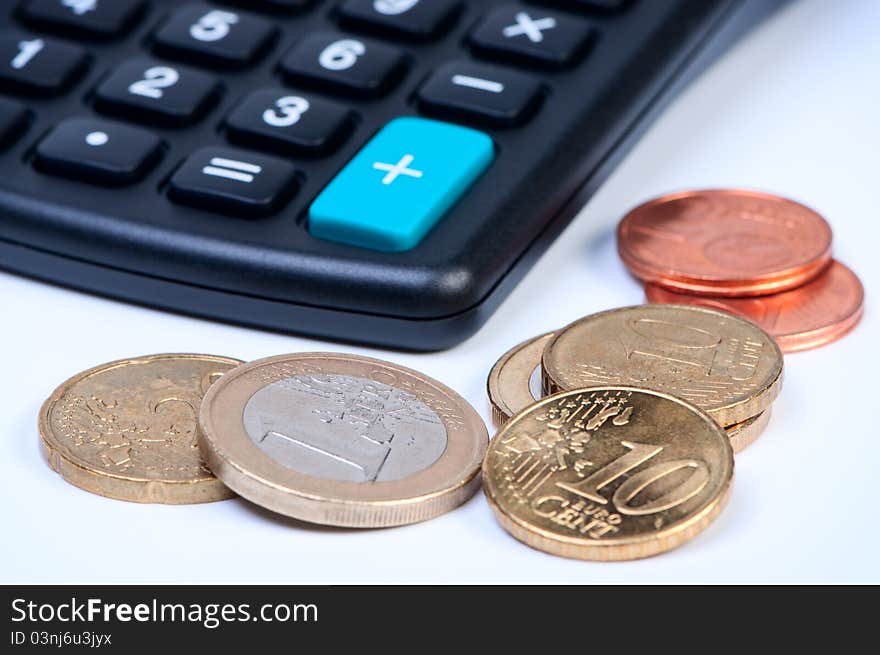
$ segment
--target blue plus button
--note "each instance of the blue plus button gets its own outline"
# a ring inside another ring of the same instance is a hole
[[[418,118],[398,118],[387,124],[354,158],[320,194],[309,209],[309,231],[315,237],[385,252],[398,252],[414,248],[494,160],[494,142],[485,134],[475,130],[442,122]]]

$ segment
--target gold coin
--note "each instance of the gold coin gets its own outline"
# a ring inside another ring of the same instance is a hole
[[[726,428],[724,428],[730,440],[734,453],[739,453],[754,442],[765,430],[771,417],[772,410],[769,408],[760,414],[745,421]]]
[[[529,382],[534,371],[540,367],[541,357],[545,347],[554,337],[556,333],[548,333],[522,343],[511,349],[500,358],[491,371],[488,381],[488,389],[493,418],[496,426],[500,428],[511,418],[539,400],[532,393]],[[742,422],[726,427],[725,431],[730,439],[734,453],[738,453],[756,440],[766,430],[771,414],[771,408]]]
[[[198,412],[202,397],[212,383],[227,371],[242,363],[237,360],[207,355],[163,354],[116,361],[96,367],[75,376],[62,384],[44,404],[40,412],[39,429],[44,453],[50,466],[70,483],[93,493],[121,500],[147,503],[188,504],[222,500],[235,496],[205,466],[198,450]]]
[[[242,496],[268,509],[308,522],[347,527],[386,527],[426,520],[452,510],[471,496],[479,486],[479,469],[489,440],[485,425],[470,405],[451,389],[415,371],[383,361],[358,356],[327,353],[303,353],[268,358],[246,364],[224,378],[207,393],[200,415],[203,452],[213,473]]]
[[[713,419],[693,405],[668,394],[630,387],[608,387],[564,392],[546,398],[510,420],[492,441],[483,465],[484,491],[500,524],[516,538],[530,546],[559,556],[600,561],[635,559],[654,555],[681,545],[701,532],[719,515],[730,494],[734,463],[729,439]]]
[[[545,347],[554,337],[556,333],[547,333],[524,342],[507,351],[496,363],[490,372],[487,385],[493,420],[496,426],[500,427],[509,419],[536,401],[530,388],[530,382],[533,372],[540,367],[542,354]]]
[[[665,392],[687,400],[709,413],[723,427],[740,423],[763,412],[780,393],[783,374],[783,356],[774,339],[752,322],[726,313],[699,307],[679,305],[641,305],[602,312],[579,320],[565,328],[547,345],[542,358],[544,392],[614,385],[630,385]]]

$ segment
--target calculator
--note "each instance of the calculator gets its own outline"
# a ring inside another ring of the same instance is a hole
[[[775,4],[767,0],[569,0],[514,2],[507,0],[249,0],[206,2],[159,0],[5,0],[0,9],[0,267],[52,283],[167,310],[273,330],[417,351],[447,349],[476,332],[583,204],[674,92]]]

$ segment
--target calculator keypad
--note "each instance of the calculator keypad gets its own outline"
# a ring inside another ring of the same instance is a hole
[[[220,91],[220,85],[213,75],[147,58],[138,58],[124,63],[113,71],[100,85],[95,92],[97,111],[132,119],[175,126],[181,126],[196,121],[210,108]]]
[[[277,33],[277,29],[269,20],[243,13],[224,10],[202,3],[183,6],[175,10],[154,36],[156,52],[161,55],[185,61],[189,60],[214,66],[241,67],[253,64],[267,50]]]
[[[95,117],[69,118],[51,128],[33,148],[33,166],[41,172],[110,187],[136,184],[164,162],[177,161],[157,185],[175,203],[208,212],[255,218],[278,214],[304,185],[312,195],[306,223],[295,222],[315,237],[378,250],[399,251],[415,247],[448,208],[494,161],[491,136],[472,128],[514,130],[530,122],[552,96],[552,80],[537,77],[529,68],[571,68],[579,64],[595,34],[585,15],[548,8],[609,9],[615,0],[587,0],[583,2],[476,3],[463,0],[338,0],[326,14],[322,29],[297,29],[299,22],[317,16],[316,0],[225,0],[164,3],[165,12],[145,0],[22,0],[14,16],[29,27],[62,33],[81,42],[96,40],[97,59],[84,45],[10,29],[0,32],[0,91],[34,95],[60,95],[71,90],[94,60],[99,68],[82,99],[98,113],[124,122]],[[376,172],[358,159],[396,142],[401,153],[382,153],[396,178],[379,189],[379,196],[406,187],[435,190],[440,165],[452,181],[422,208],[401,204],[402,225],[390,226],[378,210],[368,222],[377,222],[372,233],[347,213],[332,215],[348,198],[354,169],[361,182]],[[0,101],[0,148],[17,139],[35,112],[15,102]],[[405,81],[409,110],[426,118],[407,117],[405,109],[370,141],[371,105],[397,101]],[[460,53],[412,76],[423,52],[455,31]],[[115,61],[100,56],[101,49],[140,27],[141,55]],[[178,141],[157,131],[209,125],[216,141],[179,148]],[[461,156],[430,160],[431,178],[413,186],[410,174],[444,149],[443,137],[462,143]],[[224,85],[225,75],[244,75],[260,66],[260,81],[244,91],[239,84]],[[310,161],[322,171],[316,188],[309,163],[300,167],[287,159]],[[357,155],[345,146],[357,139],[370,144]],[[321,163],[339,151],[348,152],[329,169]],[[409,148],[395,139],[404,132],[412,142]]]

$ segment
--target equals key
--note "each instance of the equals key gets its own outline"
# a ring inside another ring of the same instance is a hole
[[[211,211],[243,217],[258,217],[272,214],[280,210],[296,192],[298,185],[296,169],[284,160],[229,148],[203,148],[192,154],[172,177],[169,186],[169,197],[176,203]]]

